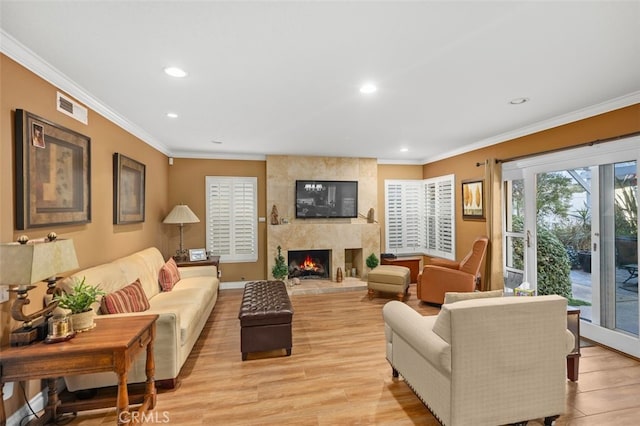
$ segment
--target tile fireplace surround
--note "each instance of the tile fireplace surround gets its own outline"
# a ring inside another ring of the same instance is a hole
[[[327,223],[315,224],[297,223],[278,225],[268,225],[268,239],[269,253],[276,253],[278,244],[282,247],[283,256],[287,259],[287,250],[331,250],[331,269],[330,274],[331,280],[335,280],[337,268],[341,267],[345,274],[345,262],[346,250],[351,250],[353,257],[352,262],[360,277],[365,278],[362,272],[366,272],[365,259],[371,253],[375,253],[379,256],[380,229],[378,224],[353,224],[347,223],[333,224]],[[270,272],[273,265],[273,259],[271,259],[268,268]]]
[[[267,224],[267,252],[268,260],[267,269],[269,276],[277,253],[277,246],[281,246],[284,259],[288,258],[288,250],[331,250],[331,264],[330,279],[335,281],[337,268],[341,267],[346,277],[345,262],[348,256],[362,279],[366,279],[366,270],[365,259],[373,252],[379,257],[380,249],[380,226],[376,223],[367,223],[366,216],[370,208],[377,208],[377,163],[376,159],[359,158],[309,157],[301,156],[267,156],[267,213],[275,205],[279,212],[279,217],[288,220],[286,224],[275,225]],[[345,180],[358,181],[358,211],[361,217],[350,219],[295,219],[295,183],[297,179],[308,180]]]

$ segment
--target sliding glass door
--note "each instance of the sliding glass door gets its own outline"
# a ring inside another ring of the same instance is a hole
[[[638,287],[638,215],[638,191],[637,174],[640,140],[635,138],[631,140],[572,150],[505,164],[503,168],[505,217],[504,224],[505,281],[508,288],[518,285],[520,281],[527,282],[541,294],[558,294],[568,298],[569,304],[581,310],[582,336],[640,357]]]

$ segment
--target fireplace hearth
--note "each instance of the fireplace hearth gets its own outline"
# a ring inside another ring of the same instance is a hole
[[[289,250],[288,255],[289,277],[303,279],[330,279],[330,262],[331,254],[330,250]]]

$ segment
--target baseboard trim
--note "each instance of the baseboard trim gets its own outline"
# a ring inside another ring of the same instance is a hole
[[[46,396],[48,391],[48,387],[45,387],[40,393],[36,395],[30,400],[28,404],[26,403],[10,416],[6,420],[6,425],[19,425],[24,424],[24,418],[28,417],[33,419],[34,415],[29,407],[29,404],[35,413],[39,413],[44,410],[47,400]]]
[[[233,289],[242,289],[244,288],[246,283],[251,282],[249,281],[237,281],[233,282],[221,282],[219,286],[220,290]]]

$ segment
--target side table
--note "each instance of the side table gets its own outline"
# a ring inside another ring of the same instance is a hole
[[[381,258],[381,265],[387,265],[404,266],[410,269],[410,283],[416,283],[418,275],[420,271],[420,263],[423,257],[399,257],[395,258]]]
[[[174,255],[174,259],[178,267],[202,266],[206,266],[211,265],[216,266],[217,269],[219,269],[219,264],[220,256],[208,256],[205,260],[197,261],[190,261],[188,257],[175,257]]]
[[[106,402],[101,408],[116,406],[118,425],[128,424],[131,419],[129,408],[129,397],[127,385],[127,373],[135,357],[146,348],[146,381],[143,401],[137,412],[141,414],[155,407],[156,393],[154,378],[155,367],[153,353],[157,315],[142,315],[116,318],[96,318],[96,327],[91,331],[80,333],[70,340],[62,343],[47,344],[43,342],[34,343],[28,346],[4,348],[0,352],[0,397],[2,397],[2,385],[7,382],[41,379],[47,379],[49,388],[47,405],[43,417],[37,421],[45,423],[50,419],[56,421],[58,414],[65,412],[64,407],[65,403],[59,399],[56,384],[57,378],[64,376],[113,371],[118,375],[117,397]],[[80,404],[75,404],[73,411],[98,408],[95,401],[87,400],[85,408]],[[6,414],[3,401],[0,405],[0,425],[6,425]]]
[[[581,355],[580,350],[580,309],[567,308],[567,329],[572,332],[575,338],[574,348],[567,356],[567,375],[568,379],[574,382],[578,380],[579,370],[579,359]]]

